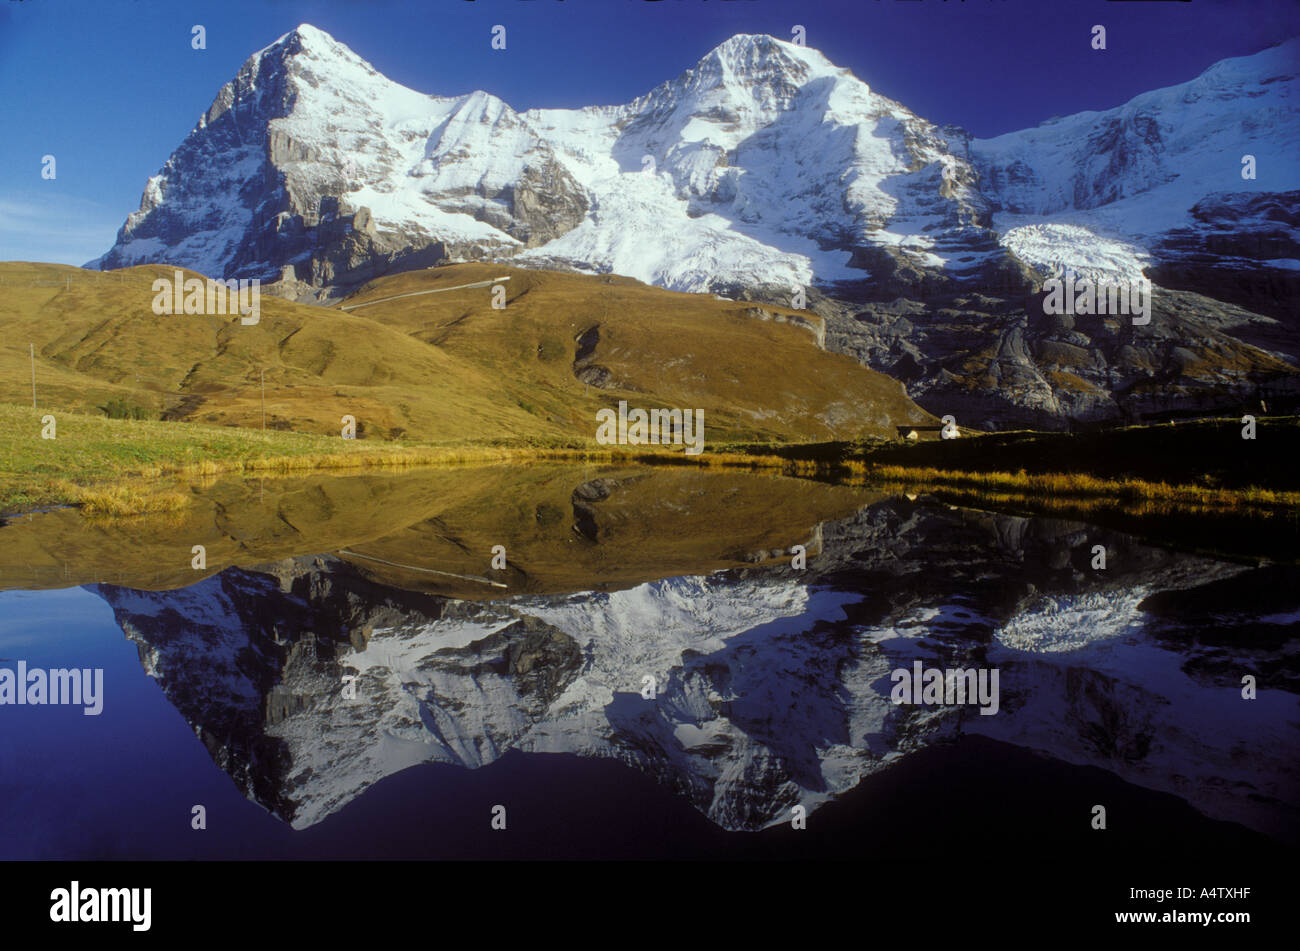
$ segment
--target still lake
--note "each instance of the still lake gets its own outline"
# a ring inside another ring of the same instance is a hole
[[[1299,570],[1277,552],[1295,549],[1295,523],[1100,521],[1048,517],[806,480],[682,469],[558,465],[429,469],[398,474],[219,480],[193,486],[193,505],[167,518],[87,519],[69,508],[12,517],[0,526],[0,667],[103,669],[103,713],[86,717],[79,706],[0,705],[0,859],[851,858],[973,847],[1030,861],[1065,851],[1100,864],[1147,853],[1279,857],[1297,844]],[[920,669],[997,672],[996,713],[975,703],[894,703],[897,674]],[[1255,678],[1255,699],[1243,698],[1244,676]],[[194,807],[203,806],[206,829],[193,829]],[[1105,807],[1106,830],[1094,829],[1096,805]]]

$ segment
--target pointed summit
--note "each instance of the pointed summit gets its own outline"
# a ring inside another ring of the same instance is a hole
[[[324,31],[308,23],[303,23],[252,55],[244,62],[236,76],[219,91],[198,127],[210,125],[231,108],[238,109],[244,123],[251,121],[262,127],[271,120],[287,118],[295,113],[311,117],[303,125],[351,110],[357,102],[380,95],[394,95],[421,100],[430,98],[406,89],[385,78],[367,61]],[[306,130],[300,127],[295,132],[300,139]]]
[[[836,66],[819,52],[766,34],[735,34],[708,52],[693,66],[626,106],[624,111],[636,117],[633,125],[648,133],[647,151],[653,154],[659,145],[691,128],[690,138],[697,139],[706,126],[691,122],[698,119],[717,133],[710,136],[716,144],[728,148],[785,112],[796,109],[810,83],[821,79],[826,87],[849,83],[858,99],[867,97],[870,90],[847,70]]]
[[[709,51],[692,67],[661,87],[690,92],[699,97],[724,93],[727,98],[746,100],[770,105],[784,103],[808,83],[816,78],[848,75],[847,70],[838,68],[817,51],[764,34],[736,34]]]
[[[282,35],[275,42],[253,54],[245,63],[245,68],[268,59],[281,64],[301,60],[328,63],[331,71],[339,69],[342,64],[359,69],[367,75],[378,75],[374,67],[345,44],[336,40],[328,33],[308,23],[302,23],[293,30]]]
[[[339,45],[331,35],[309,23],[300,23],[296,29],[286,36],[295,35],[304,45],[318,45],[322,44]]]
[[[707,70],[719,67],[724,79],[764,83],[776,81],[791,82],[798,86],[818,76],[839,74],[843,72],[816,50],[766,34],[736,34],[719,44],[699,61],[695,69]]]
[[[302,23],[294,29],[282,35],[275,41],[252,55],[251,59],[256,59],[271,51],[280,50],[289,55],[303,52],[322,53],[334,53],[341,52],[355,56],[347,46],[337,41],[328,33],[308,23]]]

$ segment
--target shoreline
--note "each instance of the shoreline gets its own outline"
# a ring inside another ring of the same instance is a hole
[[[709,470],[740,470],[861,487],[876,487],[918,494],[939,494],[963,500],[1040,505],[1049,509],[1127,508],[1142,510],[1272,515],[1280,511],[1300,511],[1300,492],[1252,486],[1229,488],[1174,482],[1103,478],[1081,473],[1035,473],[949,469],[858,461],[834,462],[792,459],[772,454],[706,453],[696,456],[664,452],[481,447],[469,448],[413,448],[398,452],[389,447],[322,456],[298,455],[271,456],[214,462],[152,464],[79,483],[75,475],[46,479],[0,474],[0,519],[17,517],[52,508],[74,507],[89,515],[133,516],[178,511],[188,504],[188,495],[175,486],[159,487],[152,480],[205,480],[234,475],[280,478],[365,471],[381,473],[414,469],[564,463],[657,467],[683,466]]]
[[[428,467],[554,463],[690,467],[735,470],[913,492],[941,492],[957,498],[1039,506],[1046,509],[1114,508],[1265,515],[1300,509],[1300,491],[1284,465],[1263,465],[1257,452],[1227,452],[1230,421],[1211,419],[1085,435],[1043,432],[992,433],[910,445],[890,438],[859,442],[759,443],[716,441],[701,454],[687,454],[681,446],[606,446],[576,437],[528,438],[407,444],[179,422],[126,420],[59,412],[56,438],[40,437],[40,410],[0,404],[0,457],[7,465],[0,473],[0,517],[14,517],[52,506],[74,505],[87,514],[125,516],[180,511],[189,501],[179,482],[239,474],[276,477],[366,470],[379,472]],[[1291,416],[1260,420],[1261,446],[1270,464],[1300,445],[1300,421]]]

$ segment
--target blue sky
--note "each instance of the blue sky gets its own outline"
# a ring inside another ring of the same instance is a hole
[[[497,0],[223,0],[0,0],[0,260],[40,260],[79,264],[108,250],[126,215],[138,207],[141,190],[248,56],[304,21],[325,29],[397,82],[425,92],[448,96],[485,88],[518,109],[624,102],[673,77],[736,31],[789,36],[794,23],[806,27],[808,44],[926,119],[962,125],[980,137],[999,134],[1072,112],[1113,107],[1148,89],[1185,81],[1219,59],[1253,52],[1300,32],[1300,5],[1289,0],[1162,2],[1093,0]],[[499,22],[509,30],[507,51],[490,49],[490,29]],[[1090,28],[1099,23],[1107,27],[1108,50],[1090,50]],[[195,52],[190,45],[193,24],[206,27],[207,50]],[[42,155],[57,159],[57,179],[40,178]]]

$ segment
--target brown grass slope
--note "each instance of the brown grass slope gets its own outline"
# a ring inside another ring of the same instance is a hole
[[[29,342],[36,346],[38,405],[43,409],[99,413],[113,398],[139,406],[152,417],[246,427],[261,426],[261,375],[265,375],[268,428],[337,435],[343,414],[356,416],[362,438],[465,441],[595,438],[595,411],[625,398],[630,406],[705,409],[707,442],[739,439],[797,441],[892,435],[893,425],[929,419],[893,380],[816,346],[814,315],[667,291],[622,278],[573,275],[469,263],[381,278],[333,308],[284,301],[263,290],[260,323],[244,327],[236,316],[154,315],[152,281],[171,277],[174,268],[155,265],[104,273],[48,264],[0,263],[0,402],[30,402]],[[507,307],[493,310],[490,286],[419,294],[507,275]],[[413,292],[418,294],[345,311],[341,308]]]

